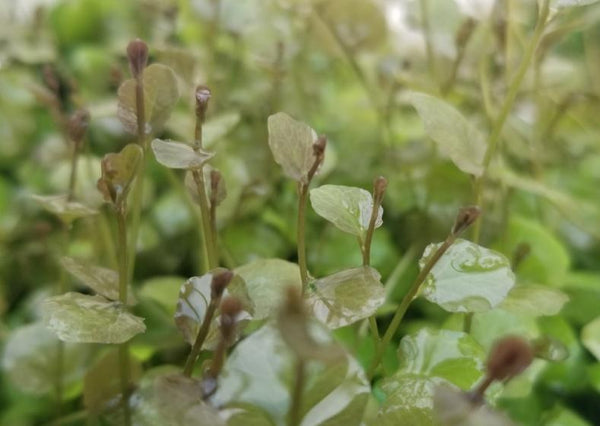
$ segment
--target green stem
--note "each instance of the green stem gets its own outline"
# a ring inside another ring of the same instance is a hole
[[[308,277],[308,273],[306,256],[305,235],[305,222],[308,188],[308,184],[302,183],[298,183],[298,190],[299,194],[298,201],[297,232],[297,254],[303,290],[304,293],[309,280]]]
[[[475,186],[476,197],[476,202],[484,211],[484,202],[482,194],[488,170],[491,160],[496,152],[497,148],[504,125],[512,108],[524,77],[528,69],[539,41],[542,35],[549,12],[549,0],[543,0],[543,1],[532,39],[525,52],[523,58],[515,75],[512,80],[502,107],[492,129],[483,162],[483,170],[482,174],[476,181]],[[473,239],[476,243],[479,239],[481,224],[481,219],[478,219],[474,225],[473,232]]]
[[[73,151],[71,159],[71,167],[70,174],[68,191],[67,200],[71,202],[74,198],[77,174],[77,165],[79,154],[79,144],[75,142],[73,144]]]
[[[422,24],[426,47],[427,63],[431,77],[435,81],[437,78],[435,59],[432,40],[431,31],[429,20],[429,7],[428,0],[420,0],[421,24]]]
[[[183,374],[188,377],[191,377],[196,361],[200,353],[203,344],[208,334],[211,322],[214,315],[219,304],[220,298],[212,298],[207,309],[206,314],[185,364]]]
[[[119,302],[126,307],[128,295],[128,279],[129,275],[128,266],[128,251],[127,240],[126,217],[124,209],[118,206],[116,211],[117,221],[118,242],[119,258]],[[119,346],[119,361],[120,377],[122,396],[121,403],[123,411],[124,421],[125,426],[131,426],[131,416],[129,404],[129,390],[131,378],[130,369],[129,347],[127,341]]]
[[[202,227],[204,236],[205,250],[208,260],[209,269],[217,268],[218,264],[218,260],[214,248],[215,247],[210,220],[210,209],[207,196],[204,179],[204,174],[202,168],[191,171],[196,184],[199,197],[199,201],[201,213]]]
[[[413,283],[407,294],[403,298],[377,349],[372,363],[369,369],[368,376],[372,377],[376,369],[381,361],[386,347],[390,342],[397,330],[409,306],[418,293],[421,286],[435,265],[456,239],[456,235],[450,234],[442,244],[430,258]]]
[[[301,414],[302,394],[304,389],[305,375],[305,362],[298,358],[296,365],[295,371],[294,386],[292,392],[292,398],[289,412],[288,425],[291,426],[299,426],[301,422]]]

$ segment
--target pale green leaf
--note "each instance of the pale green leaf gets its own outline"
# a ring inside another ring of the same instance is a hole
[[[581,334],[581,340],[585,348],[587,348],[596,358],[600,360],[600,316],[594,320],[583,327]]]
[[[76,201],[69,201],[66,195],[52,195],[46,196],[36,195],[32,195],[32,198],[42,207],[47,211],[57,216],[66,223],[69,224],[76,219],[97,214],[97,210],[88,207]]]
[[[285,174],[296,181],[306,182],[308,173],[315,159],[313,151],[313,143],[317,140],[317,136],[314,130],[306,124],[295,120],[284,112],[280,112],[273,115],[269,116],[268,121],[269,145],[275,160],[283,169]]]
[[[368,228],[374,205],[372,194],[365,190],[360,188],[337,185],[323,185],[323,186],[310,190],[310,199],[313,209],[321,216],[332,223],[338,228],[343,231],[357,236],[362,239]],[[382,225],[383,208],[379,205],[375,223],[376,228]]]
[[[155,133],[163,127],[179,97],[179,93],[175,74],[169,67],[159,64],[152,64],[144,70],[143,78],[145,134]],[[118,91],[118,116],[126,130],[134,135],[138,133],[136,98],[136,82],[133,78],[122,83]]]
[[[417,374],[406,373],[395,375],[383,380],[380,385],[382,390],[385,394],[386,398],[380,408],[376,419],[371,425],[388,426],[406,425],[417,426],[437,426],[434,420],[433,403],[434,389],[444,381],[438,378],[430,378]]]
[[[385,290],[380,281],[380,274],[373,268],[366,266],[341,271],[310,283],[306,296],[306,302],[315,317],[329,327],[333,329],[345,326],[366,318],[374,314],[385,301]]]
[[[112,300],[119,300],[119,279],[117,271],[110,269],[92,265],[83,260],[70,257],[63,257],[60,261],[61,265],[74,277],[93,290],[100,295]],[[137,303],[130,288],[128,292],[127,304],[131,305]]]
[[[217,391],[212,400],[213,404],[226,407],[237,406],[241,403],[256,406],[268,414],[275,424],[284,424],[290,405],[290,392],[292,388],[293,374],[296,358],[281,337],[276,327],[272,325],[266,325],[239,343],[231,353],[220,377]],[[302,425],[359,425],[370,388],[368,381],[358,363],[348,355],[334,364],[325,364],[315,361],[307,361],[305,387],[302,397]],[[322,325],[313,323],[323,343],[332,343],[331,339]]]
[[[564,305],[570,300],[566,294],[559,290],[540,285],[520,285],[512,288],[505,300],[499,305],[503,309],[512,312],[534,316],[549,316],[558,314]]]
[[[4,349],[2,359],[2,368],[6,377],[22,392],[34,394],[43,394],[52,391],[55,386],[59,355],[58,354],[60,341],[41,323],[33,323],[13,330],[7,337],[4,343]],[[64,344],[62,359],[64,367],[62,374],[63,385],[67,386],[79,380],[83,374],[87,366],[89,355],[89,347],[72,343]]]
[[[553,0],[552,3],[553,6],[560,9],[574,7],[584,6],[593,4],[598,2],[598,0]]]
[[[204,123],[202,128],[203,136],[203,144],[205,147],[209,147],[224,137],[236,127],[240,121],[241,117],[239,112],[234,111],[232,112],[226,112],[222,114],[211,117]]]
[[[211,285],[214,274],[224,269],[218,268],[198,277],[191,277],[181,286],[174,316],[175,324],[182,334],[186,342],[193,345],[199,330],[204,320],[211,298]],[[222,296],[224,298],[230,295],[237,297],[242,301],[244,309],[237,317],[238,322],[244,323],[251,319],[254,308],[249,298],[245,282],[239,275],[235,275]],[[214,349],[220,338],[219,326],[220,322],[220,310],[217,309],[210,325],[209,332],[203,345],[204,349]],[[238,326],[236,330],[238,335],[242,326]]]
[[[144,154],[142,148],[136,144],[128,144],[118,153],[110,153],[104,156],[102,160],[102,176],[98,183],[98,189],[103,193],[105,200],[117,204],[122,203],[126,198],[131,187],[131,185],[144,158]]]
[[[152,149],[159,163],[167,167],[177,169],[197,169],[214,156],[214,154],[201,149],[195,150],[188,144],[168,140],[154,139],[151,144]]]
[[[483,164],[486,148],[486,142],[484,136],[471,123],[466,120],[462,114],[451,105],[440,99],[427,94],[414,92],[411,96],[411,101],[423,121],[427,135],[436,142],[441,152],[449,157],[461,171],[477,176],[481,176],[483,169]]]
[[[480,312],[492,309],[500,304],[505,298],[515,283],[515,277],[511,270],[508,259],[501,254],[473,243],[466,240],[458,239],[437,262],[427,277],[422,289],[423,296],[428,300],[451,312]],[[419,263],[421,269],[425,266],[429,259],[442,243],[428,245]]]
[[[127,311],[126,307],[117,302],[112,302],[101,296],[91,296],[73,292],[69,292],[63,295],[51,297],[45,300],[43,306],[44,321],[47,327],[52,331],[62,340],[66,342],[97,343],[123,343],[129,340],[137,334],[145,332],[146,328],[143,319],[134,315]]]
[[[258,320],[270,317],[277,313],[281,306],[287,287],[294,287],[298,289],[302,289],[302,285],[298,265],[281,259],[259,259],[239,267],[234,270],[245,281],[248,294],[254,305],[254,319]]]
[[[137,296],[153,300],[160,305],[172,316],[175,312],[175,308],[178,300],[178,296],[181,285],[181,283],[186,281],[186,279],[178,276],[160,276],[149,279],[143,282]]]

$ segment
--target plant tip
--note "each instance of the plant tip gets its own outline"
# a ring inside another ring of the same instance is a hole
[[[86,131],[89,124],[90,116],[88,112],[84,109],[79,109],[72,114],[67,123],[67,131],[70,139],[76,144],[80,144],[84,136]]]
[[[388,184],[388,182],[386,178],[382,176],[379,176],[375,179],[374,184],[374,194],[376,198],[381,199],[382,199]]]
[[[212,279],[211,286],[211,298],[217,298],[221,297],[224,291],[227,286],[231,281],[234,275],[232,271],[229,270],[225,270],[222,272],[214,274]]]
[[[453,235],[458,235],[465,230],[477,220],[481,213],[481,210],[479,206],[468,206],[460,209],[457,215],[455,222],[451,231]]]
[[[145,42],[140,39],[137,39],[130,42],[127,47],[127,54],[129,62],[131,72],[134,78],[138,78],[142,75],[143,71],[147,64],[148,58],[148,47]]]

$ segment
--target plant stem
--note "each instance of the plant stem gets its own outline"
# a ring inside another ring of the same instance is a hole
[[[298,194],[299,192],[298,203],[297,230],[297,254],[302,284],[302,288],[303,294],[306,290],[306,287],[309,282],[306,256],[305,235],[305,222],[308,187],[308,183],[298,182]]]
[[[128,295],[128,280],[129,276],[128,265],[128,251],[127,240],[126,217],[125,210],[121,207],[116,207],[119,259],[119,301],[126,307]],[[131,425],[131,416],[129,404],[130,370],[129,348],[127,342],[119,344],[119,363],[122,397],[121,402],[123,413],[125,426]]]
[[[433,52],[433,47],[430,24],[429,21],[429,9],[428,0],[420,0],[421,24],[422,24],[426,47],[427,63],[431,77],[435,81],[437,76],[434,51]]]
[[[372,377],[383,356],[386,347],[389,343],[396,332],[410,304],[419,292],[421,286],[435,265],[456,239],[457,235],[451,233],[442,244],[430,258],[413,283],[407,294],[403,298],[378,347],[372,363],[369,369],[368,376]]]
[[[290,426],[296,426],[300,425],[301,419],[301,414],[302,394],[304,389],[305,373],[305,362],[301,359],[297,359],[296,363],[294,383],[292,394],[291,407],[290,405],[288,424]]]
[[[145,131],[145,106],[143,83],[143,72],[136,77],[136,88],[135,86],[136,100],[137,132],[138,144],[143,148],[143,157],[141,165],[137,173],[132,205],[131,212],[131,228],[128,254],[130,261],[128,265],[128,281],[132,280],[135,267],[135,256],[141,218],[141,212],[143,203],[144,181],[147,157],[147,139]]]
[[[211,322],[214,315],[219,304],[220,298],[212,298],[209,304],[203,321],[189,355],[186,361],[183,372],[184,376],[191,377],[194,366],[202,348],[202,346],[208,334]]]
[[[196,184],[199,197],[199,201],[201,213],[202,225],[204,236],[205,250],[208,260],[209,269],[217,268],[218,264],[218,260],[215,251],[215,247],[210,219],[210,209],[207,196],[204,179],[204,174],[202,168],[191,171]]]
[[[72,201],[74,197],[75,189],[77,174],[77,165],[79,154],[79,143],[75,142],[73,144],[73,150],[71,160],[71,166],[68,191],[67,197],[67,201]]]
[[[497,148],[504,125],[512,108],[524,77],[528,69],[539,41],[542,35],[549,13],[549,0],[543,0],[538,18],[532,39],[525,52],[522,60],[510,85],[505,99],[499,114],[494,123],[489,139],[483,162],[483,171],[481,176],[475,182],[476,203],[484,210],[483,190],[487,176],[487,173],[491,160],[496,152]],[[473,238],[474,242],[478,242],[480,236],[481,220],[479,218],[474,225],[473,232]]]

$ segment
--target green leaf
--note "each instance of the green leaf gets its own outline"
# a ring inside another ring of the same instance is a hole
[[[581,334],[581,339],[583,346],[589,350],[596,358],[600,360],[600,316],[594,320],[583,327]]]
[[[435,265],[427,277],[422,290],[423,296],[429,301],[437,304],[449,312],[483,312],[494,308],[500,304],[514,285],[515,281],[508,259],[501,254],[473,243],[466,240],[457,239]],[[426,265],[429,259],[442,243],[428,245],[419,263],[421,270]]]
[[[461,113],[452,106],[438,98],[422,93],[412,92],[411,101],[424,123],[426,132],[437,144],[441,152],[449,157],[461,171],[480,177],[483,172],[483,164],[486,148],[485,138],[472,124],[465,119]]]
[[[554,0],[551,5],[559,9],[574,7],[584,6],[593,4],[598,2],[598,0]]]
[[[536,282],[544,284],[560,284],[570,268],[569,254],[563,244],[545,227],[537,221],[513,215],[509,220],[506,233],[502,237],[498,249],[510,257],[518,250],[521,245],[526,244],[529,249],[527,256],[520,262],[516,271],[518,276]]]
[[[310,283],[306,296],[306,301],[314,316],[329,327],[333,329],[345,326],[366,318],[374,314],[385,301],[385,290],[380,281],[380,274],[373,268],[367,266],[344,270]]]
[[[118,350],[111,350],[103,355],[88,371],[84,377],[83,400],[85,408],[93,413],[98,413],[110,407],[111,402],[118,401],[121,397],[122,388],[120,378],[115,372],[120,371],[120,358]],[[139,362],[134,358],[130,356],[129,364],[130,366],[130,379],[132,383],[136,383],[142,374],[142,368]]]
[[[60,263],[67,272],[100,295],[112,300],[119,300],[119,282],[118,273],[111,269],[95,266],[88,263],[80,259],[76,259],[71,257],[62,257]],[[130,287],[128,293],[127,304],[132,305],[137,303]]]
[[[46,326],[57,335],[59,339],[68,342],[95,343],[123,343],[129,340],[137,334],[145,332],[146,328],[143,319],[132,314],[120,303],[110,301],[101,296],[91,296],[73,292],[69,292],[63,295],[47,298],[43,304],[43,315]]]
[[[177,169],[197,169],[214,156],[214,154],[201,149],[195,150],[188,144],[168,140],[154,139],[151,144],[152,149],[159,163],[167,167]]]
[[[222,417],[227,418],[227,426],[275,426],[275,424],[267,412],[260,408],[249,404],[239,403],[241,404],[231,404],[225,409],[220,412]]]
[[[280,309],[287,287],[295,287],[302,290],[302,285],[298,265],[281,259],[259,259],[238,267],[233,271],[245,280],[248,294],[254,305],[254,319],[258,320],[271,317]]]
[[[509,312],[501,309],[494,309],[486,312],[476,313],[473,317],[471,329],[471,336],[488,351],[496,340],[501,337],[507,335],[518,335],[528,339],[532,339],[538,337],[540,333],[539,328],[536,322],[536,318],[531,316]]]
[[[145,134],[156,133],[163,127],[179,97],[179,93],[175,74],[169,67],[159,64],[152,64],[144,70],[143,77]],[[122,83],[118,91],[118,117],[127,131],[133,134],[138,134],[136,98],[136,79],[129,79]]]
[[[283,169],[285,174],[296,181],[303,182],[307,182],[307,175],[314,161],[313,144],[317,139],[317,135],[313,129],[304,123],[295,120],[283,112],[280,112],[273,115],[269,116],[268,121],[269,145],[275,160]]]
[[[310,199],[313,209],[321,216],[332,223],[339,229],[343,231],[357,236],[363,239],[368,228],[374,205],[372,194],[363,189],[359,188],[337,185],[323,185],[323,186],[310,190]],[[382,225],[383,208],[379,205],[375,226],[376,228]]]
[[[386,396],[377,417],[377,424],[390,425],[404,424],[433,426],[438,423],[434,421],[434,391],[438,385],[449,382],[466,390],[474,385],[483,374],[485,353],[481,346],[466,333],[446,330],[435,330],[423,329],[416,333],[405,337],[401,341],[399,349],[402,365],[399,371],[381,381],[381,387]]]
[[[131,407],[134,424],[142,426],[225,426],[226,422],[215,408],[203,401],[202,389],[199,381],[195,379],[186,377],[178,373],[162,374],[142,380],[139,388],[131,399],[136,402]],[[121,424],[122,422],[112,422],[111,424]]]
[[[296,360],[293,353],[285,343],[276,327],[270,324],[263,327],[239,343],[231,353],[220,377],[217,391],[212,400],[213,404],[226,407],[236,406],[241,403],[256,406],[268,413],[275,424],[284,424],[290,406],[290,393],[293,383],[293,373]],[[302,397],[302,424],[311,425],[332,425],[342,424],[359,425],[370,389],[369,383],[358,363],[348,355],[334,364],[325,364],[315,361],[307,361],[305,381],[306,385]],[[323,341],[333,342],[326,331],[319,323],[312,323],[319,332]]]
[[[102,163],[102,176],[98,182],[98,188],[103,195],[106,201],[119,204],[125,201],[134,179],[141,164],[144,159],[144,154],[142,148],[136,144],[128,144],[118,153],[110,153],[104,156]]]
[[[199,277],[191,277],[181,286],[174,316],[175,324],[182,334],[186,342],[193,345],[201,325],[204,320],[211,298],[211,285],[214,273],[224,269],[218,268]],[[254,308],[249,298],[244,280],[239,275],[235,275],[222,296],[224,298],[230,295],[238,297],[242,302],[245,309],[238,316],[238,321],[246,322],[251,319]],[[218,308],[211,322],[208,335],[203,345],[203,349],[214,349],[220,338],[219,326],[220,322],[220,309]],[[242,327],[238,326],[236,330],[239,334]]]
[[[549,316],[558,314],[564,305],[570,300],[566,294],[559,290],[540,285],[520,285],[512,288],[505,299],[500,305],[501,308],[507,311],[535,316]]]
[[[202,129],[203,135],[203,144],[205,147],[209,147],[220,140],[235,128],[239,123],[241,118],[240,113],[236,111],[226,112],[222,114],[214,116],[209,119],[204,123]]]
[[[33,323],[15,329],[8,335],[4,345],[2,361],[2,368],[7,378],[22,392],[40,395],[52,391],[55,386],[59,356],[59,340],[41,323]],[[63,365],[62,377],[64,387],[79,381],[88,363],[89,353],[89,347],[76,344],[64,344],[62,359]]]
[[[153,300],[163,307],[170,315],[174,315],[181,283],[186,281],[186,279],[178,276],[159,276],[147,280],[142,284],[138,295],[141,297]]]
[[[43,208],[47,211],[59,217],[64,223],[69,224],[79,218],[85,217],[97,214],[97,210],[88,207],[78,202],[72,201],[68,201],[67,195],[52,195],[48,196],[32,195],[32,198]]]
[[[485,353],[483,349],[472,337],[465,333],[456,331],[423,329],[415,334],[406,336],[401,340],[398,352],[402,365],[400,372],[407,373],[419,374],[429,377],[438,377],[446,380],[463,389],[468,389],[482,376]]]

